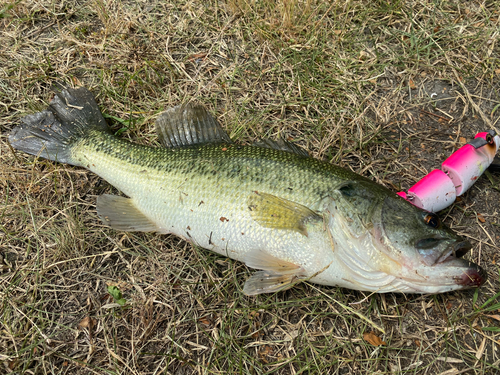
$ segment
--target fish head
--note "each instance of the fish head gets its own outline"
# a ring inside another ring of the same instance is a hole
[[[358,262],[347,261],[350,265],[357,264],[355,272],[358,279],[363,278],[362,283],[370,283],[370,279],[380,275],[380,285],[374,283],[372,290],[391,291],[411,293],[438,293],[481,286],[487,280],[487,274],[481,267],[463,258],[472,247],[470,243],[445,225],[436,214],[418,208],[392,192],[370,181],[362,181],[347,184],[341,188],[334,208],[338,215],[332,222],[337,226],[336,231],[346,233],[350,242],[355,244]]]
[[[446,291],[462,289],[481,286],[487,279],[486,272],[479,266],[463,258],[473,248],[469,242],[445,225],[435,213],[428,212],[417,207],[397,196],[386,196],[383,201],[380,212],[380,221],[375,226],[378,230],[374,231],[375,240],[393,257],[402,265],[402,277],[409,283],[414,283],[416,288],[423,292]]]

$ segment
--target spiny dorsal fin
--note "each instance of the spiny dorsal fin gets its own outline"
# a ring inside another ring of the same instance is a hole
[[[222,128],[218,122],[210,115],[204,107],[200,105],[188,104],[174,107],[162,113],[156,121],[156,131],[163,145],[168,148],[180,147],[206,143],[233,143],[228,135]]]
[[[269,194],[255,191],[248,197],[247,204],[248,208],[253,219],[263,227],[279,229],[288,229],[297,231],[303,235],[308,236],[306,224],[311,221],[316,221],[323,220],[321,216],[303,205]]]
[[[303,156],[310,157],[307,151],[296,145],[281,138],[277,142],[269,139],[261,139],[255,142],[254,141],[254,146],[280,150],[296,154]]]

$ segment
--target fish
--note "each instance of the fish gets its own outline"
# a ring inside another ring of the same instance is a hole
[[[464,259],[472,244],[446,226],[436,214],[419,209],[385,187],[349,170],[311,157],[299,146],[284,140],[262,140],[253,146],[234,143],[216,119],[201,105],[189,103],[168,109],[157,118],[155,125],[161,148],[132,143],[118,137],[110,130],[91,92],[85,87],[64,89],[58,92],[45,110],[23,117],[7,138],[14,149],[46,159],[88,169],[118,189],[123,195],[100,195],[96,202],[97,214],[104,224],[118,231],[156,232],[162,234],[173,234],[197,246],[244,263],[255,270],[244,283],[242,292],[248,296],[282,291],[304,281],[368,292],[432,294],[479,287],[488,279],[483,267]]]

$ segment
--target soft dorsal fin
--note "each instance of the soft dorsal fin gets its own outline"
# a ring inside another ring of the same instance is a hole
[[[281,137],[278,141],[274,141],[269,139],[261,139],[255,142],[254,141],[254,146],[280,150],[296,154],[303,156],[309,157],[308,152],[300,147],[290,142],[286,141]]]
[[[323,217],[306,207],[298,203],[269,194],[255,191],[250,194],[247,200],[247,205],[252,218],[263,227],[278,229],[293,230],[298,232],[305,236],[308,236],[306,224],[313,221],[321,221]]]
[[[156,131],[163,145],[168,148],[180,147],[206,143],[233,143],[228,135],[222,128],[215,118],[213,118],[204,107],[200,105],[188,104],[174,107],[162,113],[156,121]]]

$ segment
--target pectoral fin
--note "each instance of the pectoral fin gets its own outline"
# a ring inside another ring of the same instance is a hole
[[[252,218],[263,227],[279,229],[287,229],[297,231],[305,236],[308,236],[306,226],[307,222],[323,220],[321,216],[303,205],[269,194],[255,191],[248,197],[247,204]]]
[[[271,293],[288,289],[304,278],[304,271],[302,267],[293,263],[277,258],[263,251],[251,251],[245,255],[243,261],[250,267],[263,270],[255,273],[246,281],[243,290],[244,294],[249,295],[255,295],[265,293]]]
[[[96,206],[98,215],[103,222],[105,224],[117,230],[126,231],[132,231],[151,232],[158,231],[158,227],[148,218],[136,208],[132,200],[128,198],[106,194],[98,197]]]

